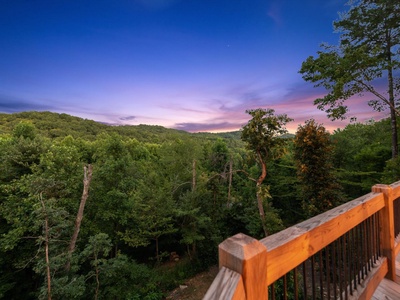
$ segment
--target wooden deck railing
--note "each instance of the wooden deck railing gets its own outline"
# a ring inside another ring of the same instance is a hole
[[[203,299],[307,299],[309,294],[312,299],[370,299],[376,288],[384,277],[396,282],[395,259],[400,250],[400,246],[396,238],[400,232],[400,202],[400,181],[389,185],[376,185],[372,187],[372,192],[275,234],[260,240],[241,234],[230,237],[219,245],[219,263],[220,271]]]

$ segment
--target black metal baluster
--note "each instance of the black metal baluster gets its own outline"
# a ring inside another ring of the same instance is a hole
[[[368,249],[367,242],[367,234],[368,236],[366,225],[366,221],[363,221],[362,225],[363,225],[363,261],[364,267],[363,267],[365,279],[367,277],[368,273],[368,258],[367,247]]]
[[[304,299],[307,299],[308,297],[307,277],[306,262],[307,261],[303,262],[302,266],[303,270],[303,276],[304,292]]]
[[[331,244],[326,247],[326,268],[327,276],[326,274],[327,282],[327,299],[330,299],[331,297],[331,279],[330,281],[331,275],[331,270],[330,266],[331,266],[330,252]]]
[[[312,292],[312,299],[316,299],[316,294],[315,277],[315,255],[311,256],[311,276]]]
[[[359,264],[359,273],[360,271],[359,285],[361,282],[361,278],[362,280],[364,279],[363,264],[363,256],[364,258],[363,249],[364,249],[363,240],[362,226],[356,226],[358,227],[359,235],[359,244],[360,246],[359,251],[360,249],[359,256],[359,260],[358,258]]]
[[[371,240],[372,250],[372,266],[374,267],[376,263],[377,258],[376,243],[376,214],[373,214],[371,217],[371,221],[372,231],[371,236],[372,242]]]
[[[274,300],[275,300],[275,282],[271,284],[271,299]]]
[[[353,287],[352,283],[353,279],[353,262],[354,264],[353,257],[353,252],[352,250],[353,246],[353,242],[352,231],[351,229],[348,233],[347,242],[348,263],[348,283],[349,293],[352,297],[353,293]]]
[[[299,295],[298,290],[299,292],[298,279],[298,268],[297,266],[294,270],[294,289],[295,299],[297,300],[299,299]]]
[[[365,221],[366,233],[366,253],[367,251],[366,259],[367,259],[366,263],[368,267],[367,272],[368,274],[371,270],[371,259],[370,242],[370,221],[368,217]]]
[[[343,237],[339,237],[337,241],[338,241],[338,253],[337,257],[338,261],[338,276],[339,292],[339,296],[341,300],[343,299]]]
[[[344,270],[343,277],[344,285],[345,299],[347,300],[348,298],[348,287],[349,285],[347,281],[347,276],[349,272],[348,266],[347,249],[348,244],[347,239],[347,232],[344,236],[343,234],[343,272]]]
[[[337,299],[337,261],[336,252],[337,242],[336,240],[333,244],[333,254],[332,258],[333,262],[333,283],[334,299]]]
[[[319,278],[320,296],[322,300],[323,298],[323,270],[324,272],[323,263],[323,256],[322,254],[323,248],[320,252],[319,250],[319,255],[318,260],[319,258],[318,269]]]

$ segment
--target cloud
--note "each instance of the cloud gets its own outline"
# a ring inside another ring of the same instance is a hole
[[[0,112],[7,113],[13,113],[25,111],[46,111],[56,109],[53,106],[45,104],[37,103],[28,100],[17,98],[12,96],[4,95],[0,95]]]
[[[281,87],[272,85],[259,87],[255,87],[251,84],[246,85],[244,84],[231,87],[225,91],[221,97],[217,99],[213,99],[213,103],[218,104],[218,110],[222,113],[232,113],[234,112],[243,114],[246,110],[251,109],[262,107],[269,107],[277,103],[280,98],[280,96],[283,92]]]
[[[134,116],[129,116],[125,117],[120,117],[119,120],[124,121],[136,120],[135,119],[137,118]]]
[[[241,127],[240,125],[228,122],[223,122],[219,123],[180,123],[176,124],[173,128],[175,129],[182,130],[190,132],[211,132],[234,131]]]
[[[332,132],[338,128],[342,128],[349,124],[350,117],[357,116],[359,121],[363,121],[371,118],[377,119],[377,114],[373,112],[371,108],[365,105],[367,103],[358,97],[356,97],[348,102],[350,111],[346,120],[339,120],[333,121],[329,120],[325,112],[318,109],[314,104],[314,99],[322,97],[327,93],[324,89],[316,88],[307,83],[295,83],[287,86],[275,85],[268,85],[256,87],[251,84],[243,84],[229,87],[218,96],[209,100],[204,100],[208,109],[200,114],[201,118],[191,118],[191,120],[195,119],[199,122],[186,121],[182,121],[172,126],[174,128],[194,132],[210,131],[211,132],[238,130],[247,123],[250,117],[245,111],[250,109],[263,108],[269,108],[274,109],[276,114],[286,114],[295,120],[287,124],[287,128],[291,133],[295,133],[299,125],[310,119],[314,119],[328,130]],[[178,111],[180,110],[186,114],[192,111],[200,113],[198,109],[180,108],[177,104],[172,110]]]
[[[295,133],[299,125],[310,119],[314,119],[328,130],[332,132],[338,128],[344,128],[350,121],[350,117],[357,116],[360,122],[372,118],[377,119],[375,114],[370,107],[366,106],[361,99],[356,98],[348,102],[350,112],[347,120],[339,120],[333,121],[329,120],[326,113],[318,109],[314,104],[314,99],[322,97],[327,93],[323,88],[314,88],[311,84],[304,82],[298,82],[282,84],[271,84],[259,85],[251,83],[232,85],[222,90],[214,91],[207,93],[207,98],[203,96],[195,101],[188,101],[183,104],[178,103],[162,107],[176,114],[178,121],[167,127],[193,132],[202,132],[206,131],[210,132],[233,131],[238,130],[247,123],[250,117],[245,110],[261,108],[269,108],[274,109],[276,114],[286,114],[295,120],[287,124],[287,128],[291,133]]]
[[[209,114],[209,112],[202,108],[202,109],[190,107],[187,107],[185,103],[164,103],[159,105],[160,108],[174,111],[176,112],[177,111],[186,113],[205,114]]]
[[[281,94],[285,92],[279,85],[270,85],[258,87],[251,83],[247,84],[240,84],[234,85],[216,93],[211,93],[210,98],[206,99],[198,99],[195,106],[190,106],[178,104],[169,104],[163,108],[179,114],[180,121],[175,123],[170,127],[191,132],[202,132],[206,131],[210,132],[233,131],[239,130],[243,125],[247,123],[250,117],[245,111],[249,109],[262,108],[273,108],[276,106]],[[190,101],[186,103],[194,103]],[[199,120],[194,122],[191,120]],[[200,107],[198,105],[202,103]]]

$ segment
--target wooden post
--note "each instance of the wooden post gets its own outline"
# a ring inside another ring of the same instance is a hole
[[[383,256],[387,258],[388,264],[388,271],[385,277],[395,282],[396,282],[396,268],[395,263],[396,261],[394,243],[395,238],[394,235],[394,224],[393,193],[392,187],[382,184],[377,184],[372,187],[372,192],[381,193],[383,194],[385,203],[385,207],[379,212],[380,216],[380,235],[382,251]]]
[[[265,246],[257,240],[244,234],[239,233],[227,239],[219,245],[219,268],[225,267],[241,274],[243,281],[246,295],[246,299],[268,299],[267,272],[267,250]]]

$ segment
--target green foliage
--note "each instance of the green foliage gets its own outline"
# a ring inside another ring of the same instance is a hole
[[[338,47],[322,45],[323,51],[318,51],[318,57],[309,56],[303,63],[300,72],[305,80],[316,83],[316,86],[322,86],[329,92],[326,96],[315,101],[319,109],[325,110],[332,119],[342,118],[347,111],[347,107],[343,102],[352,96],[364,92],[369,92],[379,99],[370,103],[376,110],[380,111],[389,106],[393,99],[389,99],[374,86],[373,80],[383,77],[384,72],[392,71],[399,68],[399,54],[395,51],[400,43],[400,38],[398,34],[400,5],[392,1],[381,1],[359,0],[354,2],[348,12],[342,14],[340,20],[334,22],[335,30],[342,33]],[[391,82],[388,89],[396,87]],[[393,98],[393,94],[388,96]]]
[[[33,140],[35,137],[36,136],[35,129],[34,125],[32,123],[28,122],[21,121],[18,125],[16,125],[13,131],[13,136],[18,139],[18,138],[23,137],[21,138]]]
[[[389,110],[392,123],[391,129],[392,135],[392,159],[398,155],[396,115],[399,115],[398,106],[398,95],[400,91],[399,79],[397,72],[400,67],[400,53],[398,49],[400,42],[400,36],[398,32],[400,25],[400,4],[396,1],[368,0],[352,1],[349,11],[342,14],[340,20],[334,22],[335,30],[341,33],[339,46],[322,45],[323,50],[318,52],[318,57],[309,56],[303,63],[300,72],[305,80],[325,88],[328,94],[321,98],[316,99],[314,103],[318,108],[327,112],[328,116],[334,120],[343,118],[348,110],[345,102],[353,100],[352,96],[366,93],[371,97],[367,100],[369,105],[376,111]],[[385,79],[387,90],[383,92],[381,82],[376,79]]]
[[[204,155],[207,162],[207,166],[208,170],[215,172],[219,174],[224,173],[227,171],[228,164],[229,150],[226,143],[223,139],[217,139],[215,142],[207,144],[204,150]]]
[[[378,122],[371,121],[365,124],[357,123],[350,124],[344,129],[335,131],[332,137],[334,148],[333,161],[334,165],[337,169],[337,175],[340,182],[348,199],[352,199],[367,193],[371,191],[371,186],[380,182],[381,178],[381,174],[384,170],[386,161],[390,159],[391,155],[390,143],[387,142],[390,140],[390,120],[386,119]]]
[[[61,114],[49,112],[36,112],[24,112],[12,114],[6,114],[0,113],[0,134],[13,133],[17,125],[21,122],[25,127],[31,125],[35,128],[34,132],[48,138],[55,139],[63,138],[69,135],[75,138],[80,138],[89,141],[96,140],[97,136],[105,132],[125,137],[134,138],[141,142],[153,142],[160,143],[178,138],[187,138],[189,133],[182,131],[172,129],[168,129],[160,126],[143,125],[133,126],[124,126],[120,125],[112,126],[104,124],[91,120],[83,119],[65,114]],[[213,139],[217,139],[219,135],[215,134],[203,134],[208,138]]]
[[[281,278],[274,282],[274,290],[272,290],[272,284],[268,288],[269,298],[273,298],[278,300],[289,299],[304,299],[304,292],[303,288],[298,286],[298,282],[303,282],[303,275],[299,272],[290,271],[285,278]]]
[[[285,150],[286,139],[281,136],[287,133],[285,126],[288,122],[293,121],[286,115],[275,115],[273,109],[258,109],[245,111],[253,117],[243,128],[241,138],[246,144],[247,149],[251,151],[255,156],[257,162],[262,170],[257,180],[253,180],[256,182],[256,190],[257,204],[265,237],[268,235],[267,222],[265,211],[265,207],[267,198],[271,198],[267,187],[261,185],[262,184],[267,175],[267,162],[280,158],[284,154]]]
[[[398,156],[397,158],[386,161],[386,165],[382,174],[382,179],[381,179],[383,184],[390,184],[392,183],[400,180],[400,159]]]
[[[183,283],[185,279],[217,262],[218,244],[228,237],[240,232],[259,238],[265,236],[258,208],[258,199],[265,212],[265,224],[271,234],[302,219],[299,193],[300,179],[296,176],[294,136],[285,134],[284,124],[289,118],[276,119],[272,110],[251,111],[257,115],[260,127],[251,132],[265,134],[257,139],[249,136],[249,140],[261,143],[255,151],[244,147],[247,142],[239,139],[248,129],[230,134],[191,134],[155,126],[110,126],[61,114],[31,112],[11,115],[0,114],[0,265],[0,299],[41,299],[47,297],[45,246],[48,241],[53,299],[163,299],[168,291]],[[353,124],[329,136],[333,150],[333,163],[348,198],[360,196],[382,177],[397,178],[398,162],[390,159],[390,120],[364,124]],[[89,163],[93,166],[93,176],[77,242],[73,253],[69,253],[68,248],[83,191],[83,167]],[[259,185],[248,178],[259,178],[261,157],[269,176]],[[179,262],[168,262],[170,252],[177,252],[181,258]],[[326,154],[323,147],[315,153],[322,157]],[[46,240],[46,219],[48,228],[48,240]],[[257,157],[257,149],[265,153]],[[317,141],[325,141],[323,134]],[[71,268],[65,268],[69,260]]]
[[[182,237],[180,241],[183,244],[187,246],[187,252],[190,258],[191,257],[196,254],[196,245],[197,243],[206,239],[205,233],[207,232],[207,229],[211,227],[211,218],[206,215],[203,209],[203,212],[198,199],[200,195],[198,192],[188,192],[182,195],[178,206],[175,211],[176,215],[177,221],[181,226],[181,231]],[[190,251],[189,246],[193,247]]]
[[[159,263],[160,262],[159,241],[160,237],[174,233],[178,230],[173,225],[173,216],[174,208],[172,200],[168,195],[166,190],[164,190],[155,185],[150,185],[153,183],[147,181],[145,186],[141,186],[140,193],[133,194],[132,206],[130,210],[131,225],[121,234],[124,241],[133,247],[144,246],[148,245],[154,240],[156,248],[155,257]]]
[[[163,294],[159,286],[157,273],[146,266],[142,264],[139,264],[132,260],[127,255],[119,254],[115,257],[111,258],[101,258],[101,265],[98,265],[100,288],[98,292],[98,299],[162,299]],[[86,279],[91,285],[82,299],[86,299],[94,297],[96,286],[95,276],[92,271],[87,274]],[[96,265],[92,259],[92,265]],[[92,254],[92,250],[88,252]]]
[[[302,211],[300,205],[299,194],[296,188],[299,183],[296,174],[296,170],[295,161],[293,157],[293,137],[287,137],[286,152],[279,159],[269,162],[267,168],[272,176],[267,177],[266,184],[270,187],[269,191],[273,196],[271,200],[272,205],[276,208],[286,226],[293,225],[303,219]]]
[[[0,158],[0,169],[4,172],[1,172],[0,177],[1,180],[8,182],[14,179],[17,179],[23,175],[32,173],[32,168],[40,162],[40,156],[49,146],[49,140],[37,135],[27,135],[27,138],[22,135],[16,135],[11,138],[1,139],[0,148],[2,151],[2,155]]]
[[[316,123],[315,120],[312,119],[305,122],[305,125],[300,125],[296,134],[294,142],[294,156],[298,169],[297,173],[300,183],[300,187],[304,212],[308,218],[321,213],[334,207],[343,202],[340,187],[335,176],[332,163],[333,148],[330,139],[330,135],[323,126]]]
[[[273,109],[257,109],[245,111],[253,117],[243,128],[241,139],[245,142],[248,149],[256,154],[261,156],[263,160],[272,160],[280,157],[283,151],[283,146],[285,143],[285,139],[279,137],[288,132],[286,131],[285,124],[293,120],[285,114],[281,115],[275,115]]]

